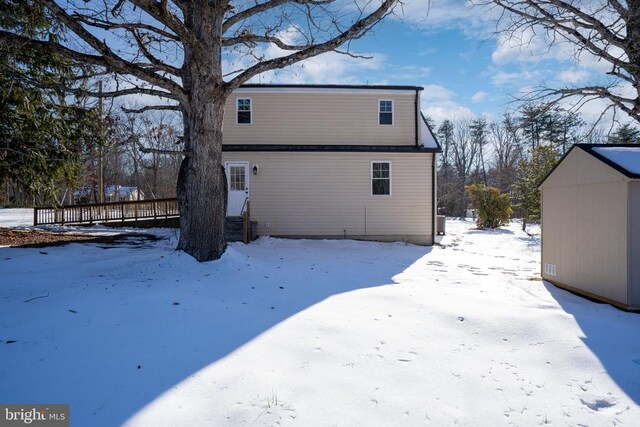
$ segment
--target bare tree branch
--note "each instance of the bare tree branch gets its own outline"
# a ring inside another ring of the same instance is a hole
[[[122,111],[126,113],[143,113],[149,111],[181,111],[181,107],[178,105],[149,105],[151,106],[146,106],[139,108],[131,108],[121,107]]]
[[[623,3],[618,0],[599,0],[599,2],[579,2],[567,0],[474,0],[475,5],[498,7],[502,12],[498,22],[497,31],[511,41],[528,31],[536,36],[540,33],[547,36],[550,45],[561,42],[568,42],[574,46],[577,60],[585,51],[597,58],[611,63],[611,70],[606,73],[612,81],[605,84],[587,85],[580,87],[550,88],[543,87],[531,93],[526,100],[548,101],[554,104],[571,99],[581,99],[587,102],[597,99],[607,99],[614,108],[623,111],[635,120],[640,121],[640,0],[629,0]],[[635,90],[635,97],[624,96],[623,84]],[[584,105],[579,101],[574,106]]]
[[[365,17],[356,21],[347,30],[336,36],[322,43],[312,45],[304,49],[286,56],[265,60],[254,65],[245,70],[226,84],[226,92],[230,93],[244,82],[256,75],[267,71],[286,67],[299,61],[313,57],[326,52],[334,50],[349,40],[360,38],[370,30],[373,25],[378,22],[393,11],[393,7],[397,4],[397,1],[391,0],[385,0],[378,8]]]
[[[99,54],[96,58],[100,58],[101,64],[119,72],[133,75],[152,84],[171,92],[176,98],[184,100],[184,93],[179,85],[172,80],[157,74],[139,65],[125,60],[115,53],[103,42],[99,40],[82,26],[80,22],[72,17],[53,0],[42,0],[49,10],[63,23]],[[65,48],[64,53],[61,49],[60,52],[67,55],[71,54],[71,49]]]

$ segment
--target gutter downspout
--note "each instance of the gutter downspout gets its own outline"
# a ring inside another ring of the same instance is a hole
[[[432,183],[431,189],[432,195],[432,222],[431,226],[432,236],[432,241],[431,243],[432,247],[435,243],[436,227],[436,217],[437,213],[436,198],[436,152],[432,152],[432,168],[431,166]]]
[[[418,104],[419,96],[419,89],[416,89],[415,100],[414,99],[415,127],[415,145],[417,149],[419,146],[419,134],[418,130],[419,128],[418,124],[419,116]]]

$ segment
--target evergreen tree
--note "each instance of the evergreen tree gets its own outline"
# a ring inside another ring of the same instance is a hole
[[[438,176],[438,193],[439,203],[445,215],[451,215],[453,209],[451,197],[452,178],[451,155],[451,147],[453,143],[454,126],[450,120],[444,120],[437,130],[437,136],[442,147],[442,152]]]
[[[553,146],[549,145],[539,145],[532,149],[528,159],[524,159],[519,163],[517,181],[515,185],[516,197],[522,216],[523,221],[522,230],[526,230],[527,224],[531,221],[540,219],[540,210],[541,204],[539,186],[544,178],[551,170],[555,165],[557,161],[557,152]]]
[[[532,104],[526,104],[521,107],[520,112],[519,124],[524,138],[530,145],[531,149],[534,149],[541,144],[543,137],[543,131],[545,126],[546,116],[546,111],[543,106]]]
[[[477,210],[477,219],[476,223],[479,229],[490,228],[494,229],[508,224],[512,213],[511,202],[508,195],[493,187],[487,187],[481,184],[474,184],[465,187],[465,190],[469,197],[472,205]]]
[[[579,139],[578,132],[584,124],[584,122],[578,113],[559,108],[555,108],[548,111],[544,116],[542,125],[543,136],[544,140],[553,144],[560,154],[564,155],[573,143]]]
[[[616,144],[640,144],[640,130],[633,126],[628,123],[625,123],[616,129],[616,130],[609,138],[609,143]]]
[[[71,62],[53,54],[36,53],[28,49],[18,49],[0,41],[0,185],[10,179],[23,191],[32,196],[33,203],[54,202],[58,191],[58,184],[62,181],[73,184],[79,179],[81,172],[81,154],[84,146],[94,143],[98,118],[94,112],[76,104],[69,104],[63,93],[54,88],[67,84],[78,71]],[[42,6],[38,1],[10,0],[0,0],[0,27],[40,40],[56,40],[59,34],[46,15]]]
[[[485,166],[484,151],[484,147],[488,141],[488,128],[486,120],[482,119],[474,119],[470,125],[471,137],[474,144],[478,146],[478,155],[479,167],[482,174],[483,180],[485,187],[488,185],[487,180],[487,175]]]

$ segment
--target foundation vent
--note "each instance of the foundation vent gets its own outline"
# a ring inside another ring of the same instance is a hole
[[[556,276],[556,269],[557,269],[556,265],[547,263],[545,263],[544,266],[544,273],[549,275],[552,276]]]

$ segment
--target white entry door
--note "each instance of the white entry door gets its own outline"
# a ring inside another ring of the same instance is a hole
[[[228,188],[228,195],[227,216],[240,216],[245,200],[249,195],[249,162],[226,162],[225,164]]]

